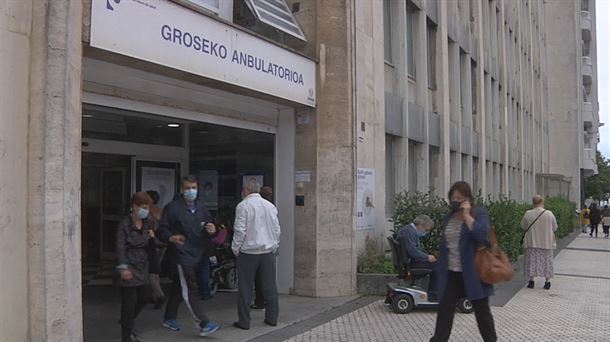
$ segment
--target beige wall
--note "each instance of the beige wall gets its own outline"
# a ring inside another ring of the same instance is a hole
[[[27,155],[29,84],[28,85],[29,69],[28,61],[30,54],[30,45],[32,0],[0,2],[0,118],[1,123],[0,128],[0,250],[3,254],[0,258],[0,321],[0,341],[12,342],[28,340],[27,271],[27,220],[26,213],[27,201]]]

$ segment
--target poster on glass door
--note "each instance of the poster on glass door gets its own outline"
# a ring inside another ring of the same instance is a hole
[[[218,210],[218,174],[217,170],[203,170],[199,172],[199,198],[209,210]]]
[[[142,167],[141,186],[142,191],[155,190],[159,195],[159,203],[157,204],[161,209],[167,204],[172,201],[176,186],[176,172],[174,168],[144,167]]]

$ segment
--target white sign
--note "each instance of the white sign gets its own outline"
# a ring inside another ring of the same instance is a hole
[[[229,83],[300,103],[315,108],[315,63],[306,58],[196,12],[166,0],[93,0],[92,4],[90,45],[96,47]]]
[[[295,174],[295,182],[298,183],[310,183],[311,181],[311,172],[309,171],[296,171]]]
[[[375,190],[375,178],[373,169],[357,168],[357,208],[356,229],[375,229],[375,200],[374,196]]]
[[[175,183],[176,179],[175,170],[171,168],[142,167],[141,180],[141,187],[142,191],[154,190],[158,193],[160,198],[157,206],[162,208],[167,204],[172,201],[175,191],[176,185]]]

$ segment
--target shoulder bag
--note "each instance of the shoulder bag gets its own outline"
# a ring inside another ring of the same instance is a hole
[[[492,224],[489,233],[489,246],[480,246],[475,255],[475,262],[476,268],[482,282],[489,284],[494,284],[511,280],[515,273],[515,271],[508,257],[499,245],[496,236],[495,229]]]

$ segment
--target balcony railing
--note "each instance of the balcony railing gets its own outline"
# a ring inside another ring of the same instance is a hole
[[[585,126],[591,126],[593,122],[593,106],[591,102],[583,102],[583,121]]]
[[[592,26],[592,22],[589,11],[581,11],[580,22],[581,27],[582,39],[585,41],[590,41],[591,39]]]
[[[590,173],[597,174],[597,166],[595,154],[595,150],[590,148],[584,148],[583,151],[583,168],[585,171],[589,171]]]

